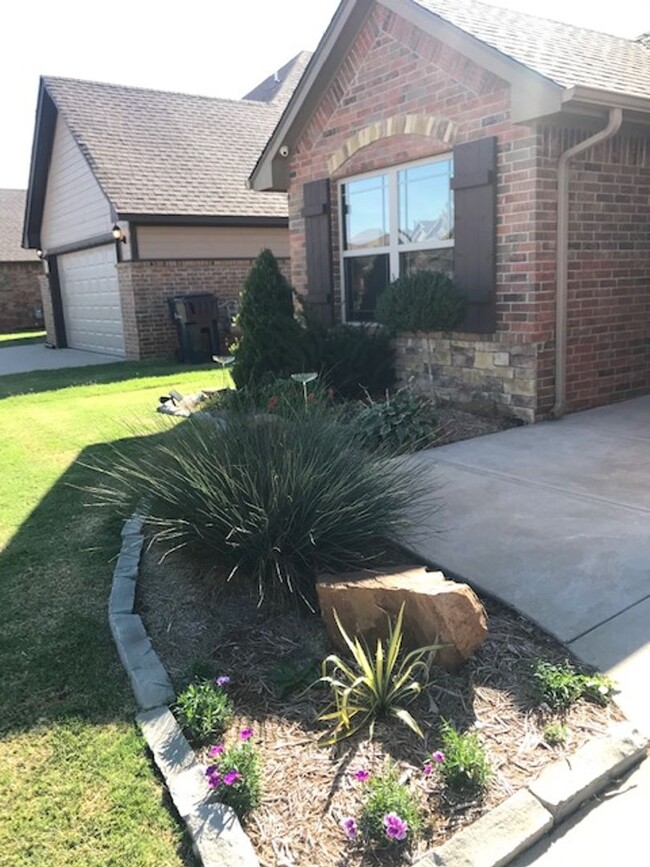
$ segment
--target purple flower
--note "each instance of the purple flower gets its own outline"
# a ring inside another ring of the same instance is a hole
[[[437,751],[432,754],[432,758],[435,763],[441,764],[445,762],[445,758],[444,754],[441,751]]]
[[[231,683],[231,677],[223,675],[216,678],[214,682],[217,686],[221,688],[226,686]]]
[[[229,771],[223,776],[223,781],[226,785],[231,786],[233,785],[241,779],[241,775],[238,771],[234,770]]]
[[[250,739],[253,735],[253,729],[251,728],[247,728],[240,731],[240,739],[244,741],[246,741]]]
[[[401,841],[405,840],[408,832],[408,823],[393,812],[385,815],[383,819],[386,835],[389,839],[394,840]]]
[[[348,839],[352,840],[356,838],[358,833],[358,828],[356,820],[352,817],[347,817],[342,819],[340,823],[341,828],[343,829]]]
[[[205,773],[208,779],[207,781],[210,788],[213,789],[217,788],[221,783],[222,779],[217,767],[213,765],[207,768]]]
[[[225,746],[222,744],[211,747],[209,751],[209,755],[214,757],[223,754],[225,751]]]
[[[354,777],[357,781],[361,782],[365,782],[369,779],[370,775],[369,771],[364,769],[360,769],[354,773]]]
[[[429,762],[428,762],[424,764],[423,769],[424,776],[428,777],[432,774],[433,770],[433,764]]]

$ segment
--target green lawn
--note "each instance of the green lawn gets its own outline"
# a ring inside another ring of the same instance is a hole
[[[185,368],[131,363],[0,377],[0,789],[0,863],[5,867],[17,865],[141,867],[194,864],[183,830],[168,808],[166,795],[151,766],[133,719],[136,711],[128,683],[118,661],[108,629],[106,611],[113,562],[118,550],[120,521],[116,516],[87,506],[88,496],[81,488],[94,480],[84,465],[109,455],[111,441],[133,439],[133,430],[153,433],[161,418],[153,412],[159,396],[175,386],[181,393],[224,382],[216,368]]]
[[[19,332],[0,334],[0,349],[6,347],[14,346],[33,343],[40,343],[45,341],[46,335],[46,331],[26,331],[24,332]]]

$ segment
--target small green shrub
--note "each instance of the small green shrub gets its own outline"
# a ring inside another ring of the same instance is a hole
[[[265,412],[289,418],[297,413],[332,406],[332,394],[320,378],[307,384],[307,401],[305,401],[302,384],[289,377],[280,377],[261,384],[250,384],[237,389],[223,390],[204,404],[202,411],[215,412]]]
[[[441,272],[419,271],[399,278],[389,285],[379,297],[376,312],[377,320],[392,331],[416,332],[421,331],[452,331],[460,325],[466,313],[467,305],[466,295],[458,289],[447,275]]]
[[[320,372],[327,385],[333,389],[337,397],[348,399],[361,399],[368,393],[372,395],[382,394],[395,383],[395,351],[390,335],[385,329],[374,326],[352,326],[340,325],[327,329],[308,320],[304,336],[307,365]]]
[[[115,447],[113,463],[103,468],[104,483],[93,489],[97,501],[127,510],[135,497],[149,499],[149,520],[164,551],[185,545],[196,546],[204,555],[212,549],[231,571],[231,579],[254,579],[261,598],[294,594],[315,606],[315,578],[318,573],[348,571],[377,563],[412,525],[415,508],[433,512],[427,482],[416,467],[386,462],[380,457],[360,450],[353,431],[331,418],[329,413],[316,411],[285,418],[261,419],[244,412],[230,415],[226,424],[218,424],[205,412],[196,415],[159,437],[130,442],[128,452]]]
[[[318,659],[312,657],[300,662],[291,660],[281,660],[275,664],[269,672],[266,679],[272,684],[278,697],[282,699],[297,691],[303,691],[309,688],[318,679],[319,673]]]
[[[200,744],[205,744],[222,735],[232,720],[233,714],[233,706],[229,697],[223,688],[217,686],[209,680],[204,680],[187,686],[178,696],[174,707],[177,718],[188,734],[191,740]]]
[[[294,315],[293,292],[288,282],[280,270],[277,260],[270,250],[265,249],[260,253],[247,278],[243,289],[238,323],[241,330],[241,336],[235,357],[232,373],[233,379],[238,387],[263,381],[270,377],[287,374],[303,369],[302,330]]]
[[[240,738],[247,737],[236,745],[228,747],[221,745],[212,748],[210,754],[213,758],[213,763],[206,770],[208,785],[214,791],[221,802],[231,807],[240,819],[244,819],[261,803],[261,777],[259,753],[249,739],[252,735],[251,729],[240,732]]]
[[[607,703],[614,689],[614,682],[603,674],[583,674],[576,670],[570,663],[554,664],[539,660],[533,665],[533,678],[539,701],[556,710],[565,710],[582,698],[586,698],[601,704]]]
[[[567,726],[556,721],[545,724],[543,731],[543,735],[546,742],[552,746],[557,745],[564,744],[568,737],[569,731]]]
[[[410,452],[427,447],[434,441],[438,422],[434,404],[430,400],[407,389],[402,389],[391,397],[387,396],[384,401],[370,401],[356,416],[352,423],[364,448],[372,450],[384,450],[394,454]]]
[[[460,791],[480,792],[486,787],[492,775],[492,769],[476,732],[459,732],[449,721],[443,720],[441,727],[442,751],[444,759],[439,765],[440,771],[447,785],[452,789]]]
[[[352,656],[351,663],[333,653],[323,661],[321,682],[332,688],[334,710],[328,710],[319,716],[320,720],[333,722],[334,726],[326,743],[334,743],[352,735],[369,725],[371,738],[376,720],[383,717],[394,717],[422,737],[422,731],[406,708],[421,692],[422,686],[416,678],[419,673],[428,676],[427,656],[439,649],[440,644],[419,648],[402,657],[404,603],[394,623],[388,618],[389,633],[387,641],[378,640],[374,655],[358,637],[352,639],[345,630],[335,610],[333,614],[340,633]]]
[[[397,769],[389,764],[380,774],[370,777],[368,784],[368,795],[360,813],[359,829],[366,840],[380,846],[389,846],[408,845],[419,833],[422,823],[421,809],[414,795],[405,784],[400,783]],[[385,819],[390,816],[396,817],[407,825],[399,834],[400,824],[395,822],[393,826]]]

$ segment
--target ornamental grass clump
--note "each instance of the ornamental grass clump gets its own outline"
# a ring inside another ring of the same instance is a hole
[[[321,682],[331,687],[334,709],[325,711],[318,719],[335,724],[324,742],[330,745],[351,736],[368,726],[372,738],[376,719],[393,718],[405,724],[418,736],[423,736],[420,726],[406,708],[420,693],[423,687],[420,680],[428,677],[429,667],[428,660],[442,645],[427,645],[402,656],[404,603],[393,625],[389,617],[389,632],[387,641],[378,640],[374,654],[359,637],[351,638],[343,627],[336,610],[333,615],[341,635],[351,654],[350,662],[333,653],[323,661]]]
[[[198,414],[162,435],[131,444],[128,451],[115,450],[114,462],[104,469],[104,483],[93,490],[100,503],[117,504],[126,512],[135,499],[147,498],[149,523],[164,551],[192,545],[204,554],[214,551],[217,561],[227,567],[231,580],[255,580],[260,600],[293,594],[315,607],[315,577],[322,572],[342,572],[379,563],[388,547],[403,539],[422,509],[431,512],[431,483],[418,468],[399,461],[388,462],[359,449],[353,431],[337,423],[326,410],[296,414],[292,419],[260,417],[251,412],[230,412],[226,424],[218,424],[208,415]]]

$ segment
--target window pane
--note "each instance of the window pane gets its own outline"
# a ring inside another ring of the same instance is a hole
[[[389,257],[386,253],[381,255],[345,258],[345,280],[347,319],[355,322],[374,321],[374,314],[378,296],[385,289],[389,282]]]
[[[381,246],[387,246],[389,242],[389,204],[388,181],[387,176],[378,176],[348,183],[343,187],[343,198],[345,218],[345,246],[347,250]]]
[[[400,253],[400,275],[402,276],[413,273],[417,271],[441,271],[446,273],[453,278],[453,248],[443,248],[441,249],[414,251]]]
[[[398,173],[399,205],[399,243],[415,243],[427,241],[450,240],[453,236],[453,194],[451,190],[452,160],[444,160],[403,170]]]

